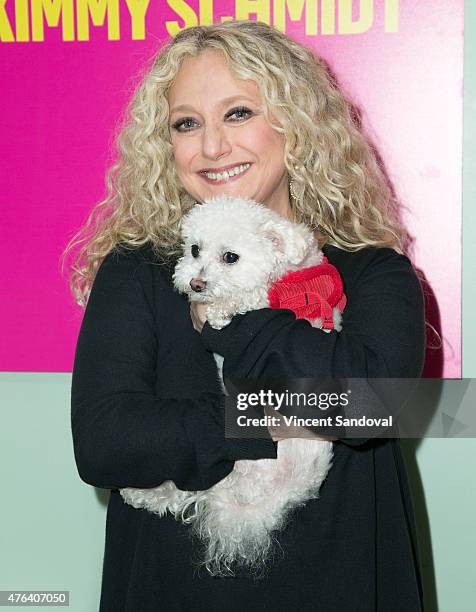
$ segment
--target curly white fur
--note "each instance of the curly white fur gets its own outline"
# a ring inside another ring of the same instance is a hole
[[[273,532],[284,527],[292,510],[317,497],[321,486],[331,466],[333,443],[321,440],[293,438],[279,441],[277,459],[245,460],[236,461],[232,473],[206,491],[181,491],[169,480],[152,489],[125,488],[120,491],[124,500],[136,508],[144,508],[161,516],[169,512],[184,523],[192,525],[196,534],[207,545],[203,562],[212,575],[233,574],[233,565],[243,565],[256,570],[262,568],[272,549]],[[267,294],[269,287],[285,273],[322,263],[323,255],[313,234],[305,225],[292,223],[264,206],[246,198],[220,196],[195,206],[183,220],[182,231],[184,254],[175,267],[174,284],[178,290],[188,295],[190,300],[208,302],[207,319],[212,327],[220,329],[227,325],[235,314],[268,306]],[[190,281],[199,278],[207,284],[200,293],[192,291]],[[341,329],[341,313],[334,309],[335,329]],[[233,253],[240,257],[233,263],[226,263],[224,253]],[[221,382],[222,356],[215,355]],[[312,321],[313,326],[322,327],[322,320]]]

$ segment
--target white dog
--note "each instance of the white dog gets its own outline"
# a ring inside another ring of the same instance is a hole
[[[163,516],[168,510],[178,520],[193,525],[195,532],[206,545],[204,564],[212,575],[233,574],[233,565],[247,566],[254,570],[262,568],[272,548],[273,532],[283,528],[292,509],[304,505],[307,500],[318,497],[319,489],[331,466],[332,442],[322,440],[289,438],[278,442],[278,459],[238,460],[229,475],[206,491],[181,491],[170,480],[153,489],[121,489],[124,500],[136,508],[144,508]],[[184,255],[177,263],[173,277],[176,288],[189,296],[190,301],[208,302],[207,319],[212,328],[220,329],[227,325],[235,314],[269,306],[268,292],[273,283],[289,272],[322,264],[323,255],[313,234],[306,225],[293,223],[264,206],[246,198],[219,196],[196,205],[182,221]],[[335,307],[332,312],[333,328],[341,330],[341,311]],[[223,357],[215,355],[221,379]],[[322,328],[322,319],[318,318],[311,322],[314,327]]]

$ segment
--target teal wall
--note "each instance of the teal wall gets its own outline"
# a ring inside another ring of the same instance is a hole
[[[3,485],[0,509],[0,590],[69,590],[71,612],[94,612],[98,606],[104,538],[107,491],[97,490],[83,483],[77,475],[72,451],[69,408],[71,374],[0,373],[1,422],[0,437],[0,481]],[[422,546],[422,559],[428,612],[466,612],[474,608],[476,598],[475,527],[476,506],[475,475],[476,440],[471,439],[428,439],[421,441],[403,441],[403,445],[416,505],[416,518]],[[466,1],[465,73],[464,206],[463,239],[463,377],[476,377],[476,322],[472,319],[476,300],[476,259],[472,252],[473,237],[476,232],[476,137],[476,2]]]

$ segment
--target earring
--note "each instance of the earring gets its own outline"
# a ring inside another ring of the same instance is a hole
[[[293,200],[299,201],[299,197],[297,195],[295,191],[295,183],[294,179],[291,179],[289,183],[289,188],[290,194]]]

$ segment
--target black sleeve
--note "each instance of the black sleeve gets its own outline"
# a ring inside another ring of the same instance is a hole
[[[235,316],[230,324],[222,330],[215,330],[206,322],[202,332],[202,339],[208,349],[224,356],[224,378],[260,378],[274,379],[285,376],[307,378],[419,378],[423,367],[425,330],[423,293],[419,280],[408,258],[390,249],[371,249],[365,250],[360,256],[365,263],[349,284],[348,302],[343,314],[343,331],[326,333],[312,327],[306,320],[296,320],[292,311],[266,308]],[[351,445],[359,445],[367,440],[363,438],[342,440]]]
[[[221,480],[232,470],[235,459],[276,458],[276,446],[270,438],[257,440],[224,439],[224,396],[205,392],[195,400],[161,399],[155,395],[157,341],[151,293],[143,288],[151,285],[151,266],[140,265],[140,257],[132,252],[119,254],[115,249],[104,260],[95,279],[81,326],[75,354],[71,393],[71,419],[74,453],[79,475],[85,482],[98,487],[117,489],[127,487],[152,488],[170,479],[182,490],[204,490]]]

